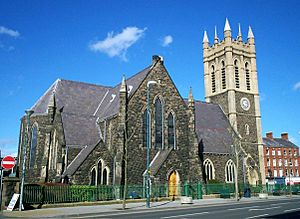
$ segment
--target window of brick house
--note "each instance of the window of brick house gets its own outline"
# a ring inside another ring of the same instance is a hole
[[[276,153],[275,149],[272,149],[272,156],[275,156],[275,151]]]
[[[276,159],[273,159],[273,166],[276,166]]]

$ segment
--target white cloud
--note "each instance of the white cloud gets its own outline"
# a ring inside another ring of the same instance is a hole
[[[168,35],[163,38],[162,46],[165,47],[169,46],[173,41],[173,37],[170,35]]]
[[[300,90],[300,81],[296,83],[293,88],[295,91]]]
[[[122,60],[127,61],[126,55],[128,48],[132,46],[135,43],[143,36],[146,29],[147,28],[141,29],[140,29],[136,27],[126,27],[126,28],[121,31],[123,32],[114,35],[113,32],[109,33],[108,33],[107,37],[103,40],[95,42],[89,45],[89,47],[92,51],[97,52],[101,52],[106,54],[110,57],[114,57],[116,56],[121,58]]]
[[[3,26],[0,26],[0,34],[5,34],[9,36],[14,37],[16,38],[20,36],[20,33],[18,31],[7,28]]]

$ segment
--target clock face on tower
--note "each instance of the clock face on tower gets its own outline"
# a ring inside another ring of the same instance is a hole
[[[248,98],[244,97],[240,99],[242,100],[240,102],[242,109],[247,111],[248,110],[250,109],[250,100],[249,102]]]

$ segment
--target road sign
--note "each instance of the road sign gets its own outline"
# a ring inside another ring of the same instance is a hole
[[[6,156],[2,159],[1,166],[5,169],[12,169],[15,165],[15,159],[11,156]]]
[[[13,211],[13,210],[15,206],[15,204],[16,204],[20,194],[17,194],[15,192],[7,208],[8,211]]]

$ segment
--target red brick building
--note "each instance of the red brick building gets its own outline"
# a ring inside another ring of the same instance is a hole
[[[264,162],[265,168],[266,178],[281,177],[288,177],[291,172],[291,176],[298,177],[300,172],[300,168],[299,165],[300,161],[299,152],[299,148],[293,143],[288,139],[288,133],[282,133],[280,138],[274,138],[272,132],[268,132],[263,139],[264,147]]]

